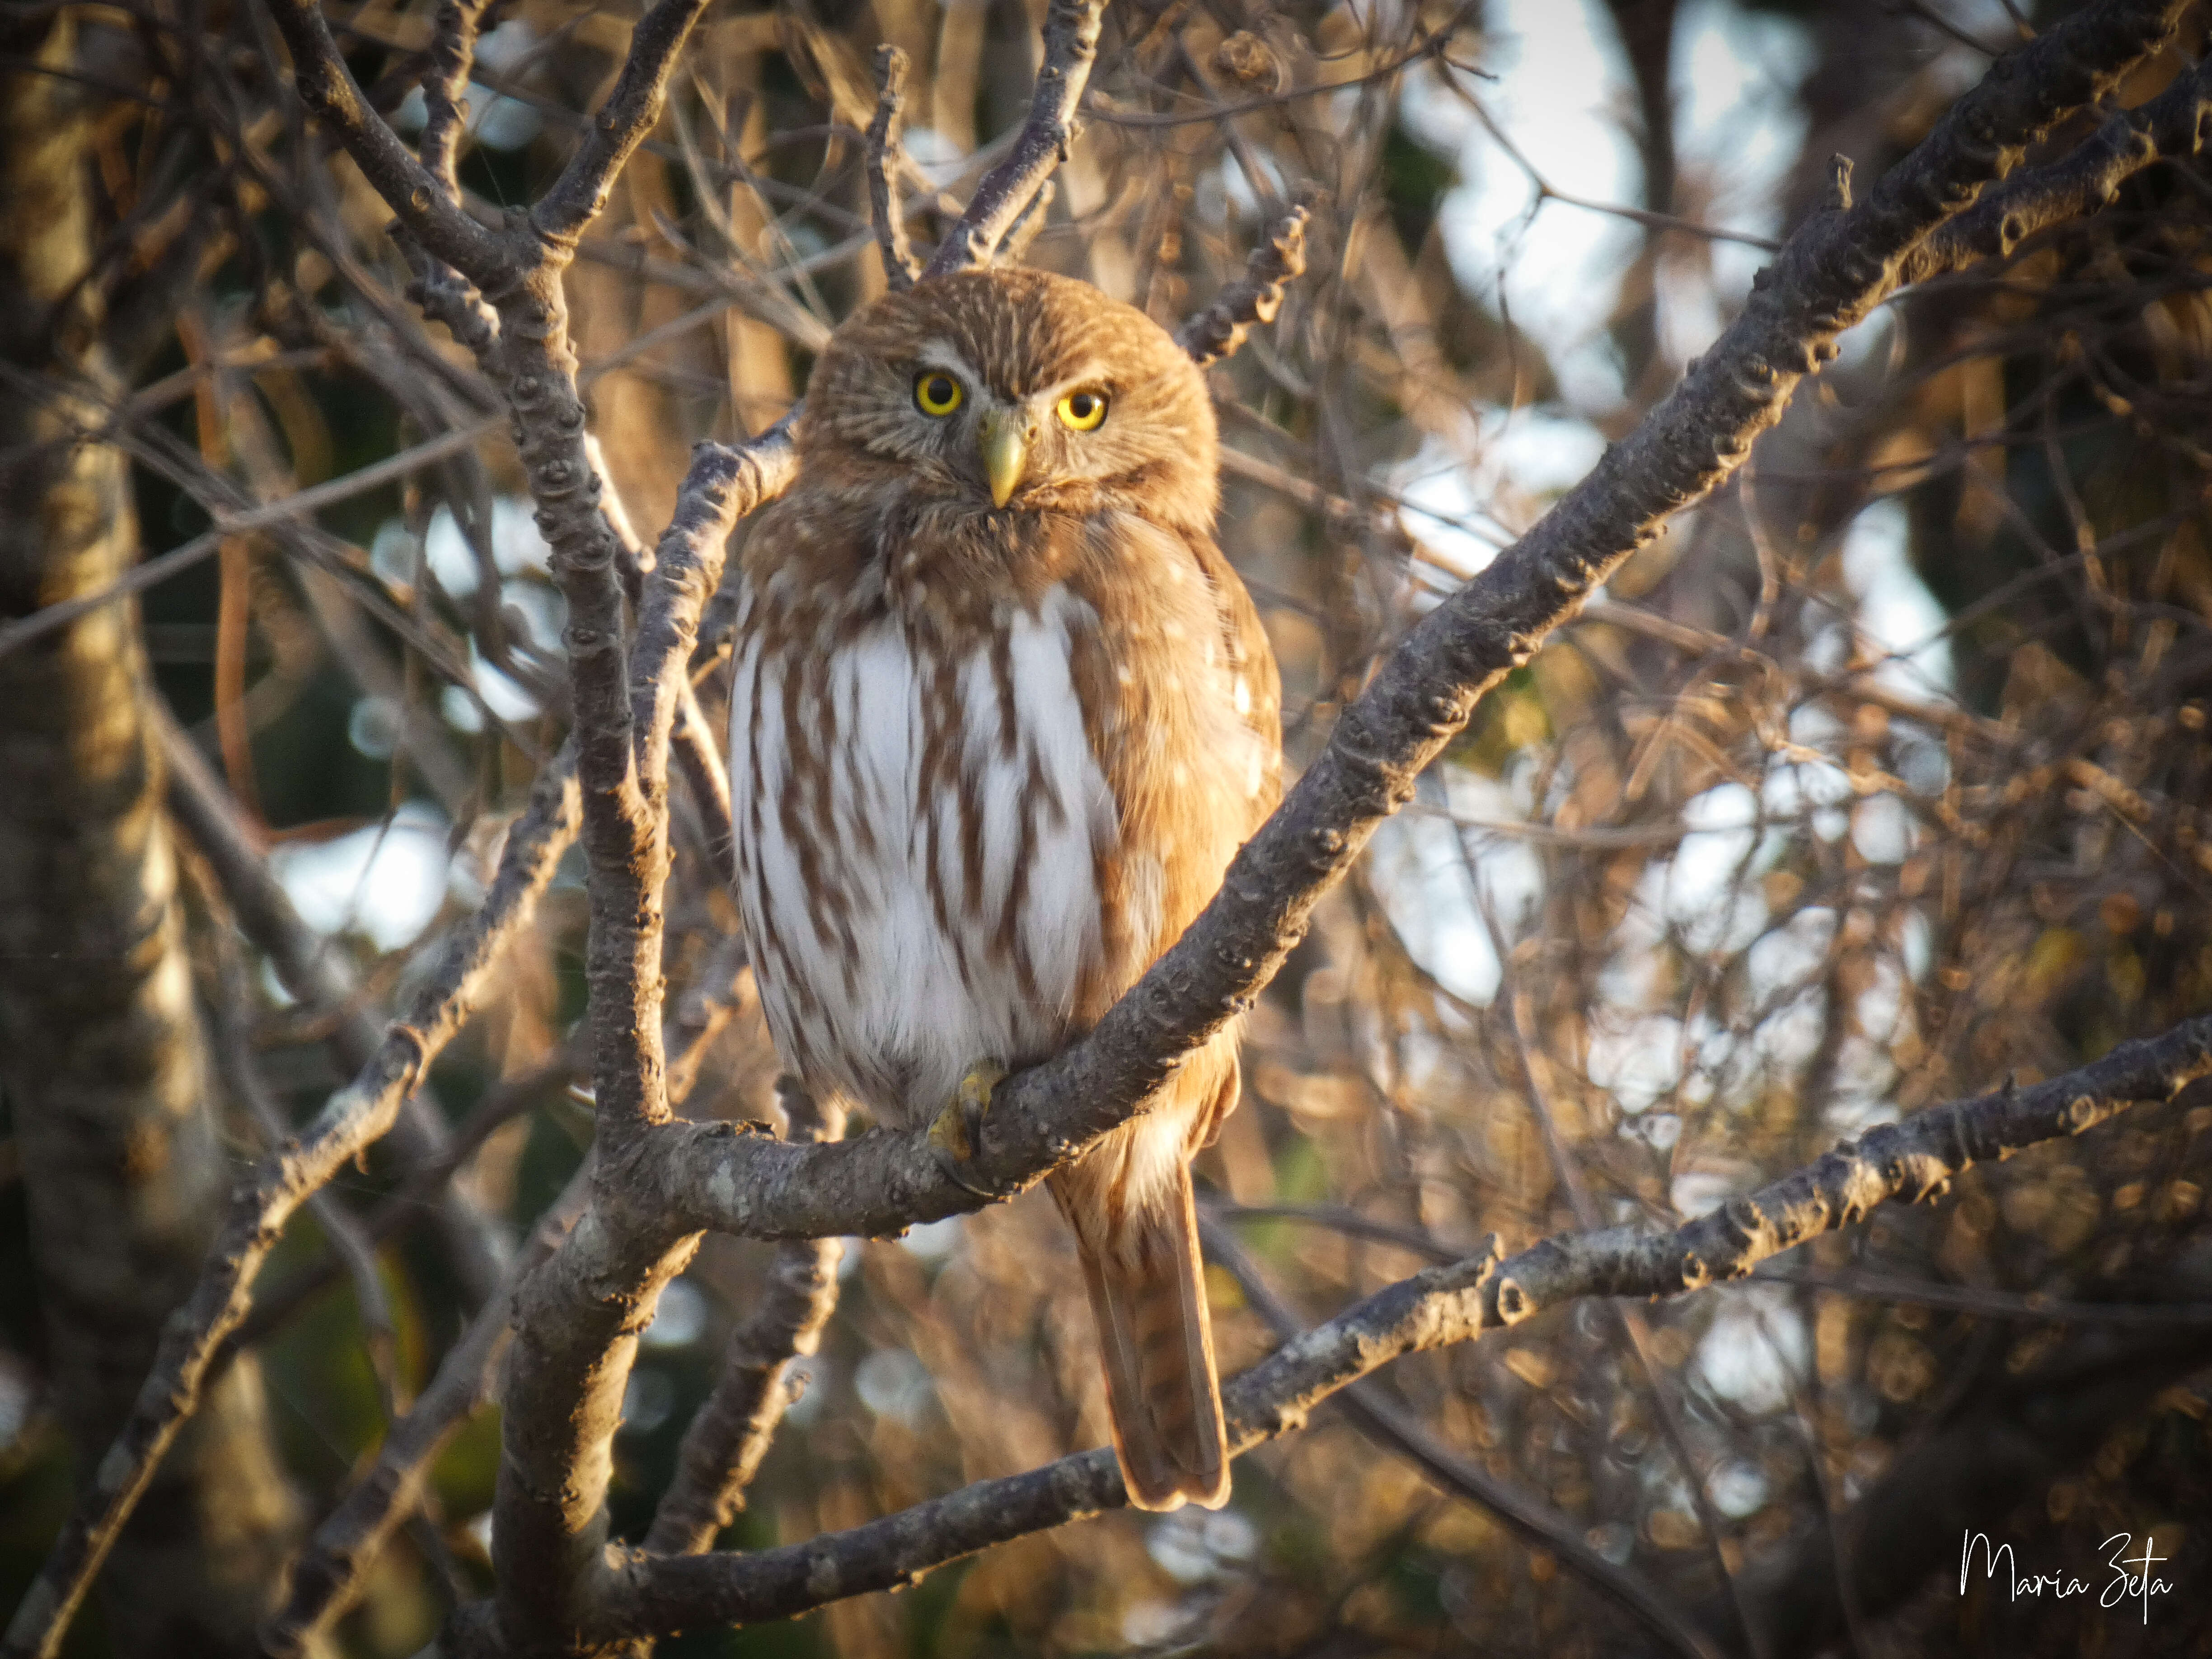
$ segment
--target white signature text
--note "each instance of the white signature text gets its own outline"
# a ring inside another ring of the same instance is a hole
[[[2109,1576],[2096,1587],[2065,1571],[2024,1573],[2009,1544],[1992,1546],[1987,1534],[1968,1531],[1963,1537],[1959,1589],[1963,1596],[1972,1577],[1978,1549],[1984,1578],[1996,1582],[2001,1559],[2008,1576],[2010,1598],[2047,1597],[2058,1600],[2096,1593],[2100,1607],[2114,1608],[2132,1599],[2140,1601],[2146,1626],[2153,1597],[2172,1594],[2174,1583],[2153,1575],[2152,1566],[2170,1558],[2156,1554],[2154,1535],[2146,1535],[2141,1555],[2128,1554],[2133,1544],[2132,1534],[2116,1534],[2100,1544]]]

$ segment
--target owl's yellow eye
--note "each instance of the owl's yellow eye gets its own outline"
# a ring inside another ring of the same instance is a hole
[[[1099,427],[1106,417],[1108,401],[1103,393],[1091,390],[1079,390],[1063,396],[1056,404],[1056,414],[1064,425],[1076,432],[1089,432]]]
[[[917,407],[924,413],[934,417],[944,417],[956,411],[963,403],[963,393],[958,382],[948,374],[939,371],[927,371],[917,377],[915,386],[915,396]]]

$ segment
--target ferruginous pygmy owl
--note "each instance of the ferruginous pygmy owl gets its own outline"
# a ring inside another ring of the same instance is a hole
[[[1279,674],[1252,602],[1211,537],[1217,503],[1216,426],[1200,373],[1153,321],[1079,281],[1012,268],[951,274],[878,301],[842,325],[814,367],[797,433],[798,481],[753,526],[744,544],[734,659],[732,778],[739,901],[765,1015],[783,1060],[815,1092],[840,1094],[895,1126],[931,1125],[954,1164],[997,1077],[1047,1058],[1093,1024],[1194,919],[1279,794]],[[1048,1182],[1076,1238],[1103,1348],[1115,1443],[1131,1501],[1150,1510],[1224,1502],[1231,1486],[1188,1166],[1238,1097],[1238,1031],[1231,1026],[1190,1056],[1155,1107],[1106,1136]]]

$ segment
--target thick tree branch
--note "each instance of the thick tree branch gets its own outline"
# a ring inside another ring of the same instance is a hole
[[[4,1659],[50,1658],[119,1528],[179,1431],[197,1407],[210,1361],[223,1339],[246,1316],[253,1278],[295,1210],[384,1133],[433,1060],[465,1021],[509,940],[526,922],[576,828],[579,804],[573,768],[556,762],[542,773],[528,808],[509,831],[498,872],[483,904],[448,944],[440,965],[351,1084],[335,1093],[315,1121],[259,1166],[252,1182],[240,1186],[197,1288],[171,1320],[132,1415],[88,1485],[0,1642]]]
[[[2087,139],[2057,161],[2014,175],[1916,249],[1903,268],[1900,283],[1919,283],[1988,258],[2007,257],[2027,238],[2056,224],[2085,216],[2110,203],[2125,179],[2157,161],[2199,155],[2212,135],[2212,58],[2182,74],[2165,92],[2138,107],[2116,114]]]
[[[128,459],[113,440],[83,440],[129,400],[123,363],[139,328],[112,307],[114,275],[136,250],[147,257],[135,275],[182,278],[148,243],[103,232],[94,167],[113,124],[72,77],[112,59],[110,23],[65,9],[10,13],[0,32],[0,614],[18,641],[49,606],[70,619],[0,666],[0,1064],[22,1214],[14,1243],[44,1334],[41,1395],[68,1435],[79,1511],[100,1505],[104,1449],[138,1408],[144,1378],[219,1230],[231,1176],[195,1004],[174,842],[164,814],[156,693],[136,608],[101,604],[138,566],[142,544]],[[206,1411],[164,1468],[142,1474],[163,1518],[100,1540],[122,1570],[105,1620],[114,1650],[231,1650],[258,1617],[258,1583],[278,1569],[301,1522],[270,1432],[259,1378],[242,1373],[205,1398]],[[187,268],[205,249],[196,191],[171,192]],[[84,1588],[65,1568],[33,1582],[32,1620]],[[176,1517],[220,1516],[221,1540]]]
[[[601,730],[635,734],[635,750],[623,756],[623,797],[601,807],[610,820],[593,844],[589,951],[600,1169],[592,1206],[562,1250],[519,1292],[517,1352],[505,1397],[501,1467],[493,1513],[500,1628],[514,1646],[550,1640],[588,1616],[606,1534],[605,1494],[612,1441],[636,1340],[665,1284],[688,1261],[696,1242],[636,1209],[636,1164],[651,1145],[639,1137],[666,1118],[665,1065],[660,1030],[662,906],[668,855],[666,781],[670,735],[689,685],[689,664],[702,613],[720,578],[726,540],[739,517],[787,485],[796,461],[785,425],[739,448],[700,445],[644,586],[629,665],[629,702],[618,726],[602,716]]]
[[[984,177],[963,214],[930,260],[924,276],[935,276],[962,269],[988,265],[998,246],[1042,185],[1065,157],[1073,137],[1075,112],[1096,58],[1104,0],[1052,0],[1043,27],[1043,57],[1036,77],[1031,112],[1009,155]]]
[[[2212,1069],[2212,1016],[2122,1045],[2098,1061],[2043,1083],[1950,1103],[1870,1131],[1803,1169],[1668,1233],[1650,1235],[1624,1228],[1548,1238],[1501,1261],[1494,1250],[1394,1284],[1288,1343],[1223,1389],[1233,1448],[1237,1453],[1305,1426],[1314,1408],[1334,1394],[1405,1354],[1466,1340],[1590,1296],[1667,1297],[1747,1275],[1759,1261],[1863,1218],[1882,1202],[1929,1200],[1971,1165],[2082,1132],[2136,1105],[2166,1100]],[[626,1556],[610,1579],[603,1641],[673,1630],[791,1617],[846,1596],[909,1585],[931,1569],[998,1543],[1121,1505],[1126,1501],[1110,1450],[1100,1448],[1018,1476],[983,1482],[850,1530],[759,1553],[684,1557]]]
[[[1410,797],[1416,779],[1466,722],[1482,694],[1524,661],[1630,554],[1657,536],[1668,515],[1705,495],[1743,462],[1756,435],[1777,421],[1798,381],[1836,354],[1835,337],[1893,291],[1911,250],[2014,166],[2025,146],[2063,115],[2104,92],[2171,33],[2179,0],[2118,0],[2075,15],[2009,58],[1954,105],[1927,138],[1854,208],[1820,212],[1802,227],[1755,283],[1744,311],[1680,386],[1528,534],[1421,621],[1340,717],[1327,748],[1235,861],[1209,908],[1085,1037],[1053,1060],[999,1085],[969,1174],[980,1185],[1010,1194],[1130,1116],[1187,1054],[1250,1001],[1304,933],[1314,903],[1352,866],[1377,823]],[[869,1135],[832,1147],[797,1147],[714,1125],[672,1125],[657,1164],[666,1225],[781,1237],[884,1232],[977,1206],[975,1194],[951,1179],[920,1136]]]

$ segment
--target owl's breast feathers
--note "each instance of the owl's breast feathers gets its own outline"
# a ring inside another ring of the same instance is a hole
[[[1279,688],[1273,660],[1248,595],[1210,539],[1123,510],[1076,515],[923,511],[805,479],[747,538],[733,672],[732,774],[741,906],[770,1027],[788,1063],[893,1118],[927,1121],[978,1058],[1018,1066],[1043,1058],[1097,1019],[1205,906],[1235,850],[1272,809],[1279,793]]]

